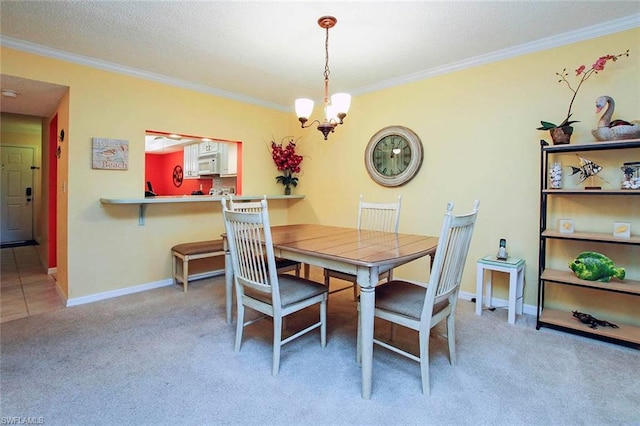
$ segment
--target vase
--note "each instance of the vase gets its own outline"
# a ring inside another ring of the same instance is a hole
[[[552,140],[554,144],[566,144],[570,143],[570,139],[573,131],[573,126],[564,126],[562,127],[558,127],[550,129],[550,133]]]
[[[284,195],[291,195],[291,187],[289,186],[285,186],[284,193]]]
[[[549,189],[562,189],[562,162],[553,162],[550,167],[549,174]]]

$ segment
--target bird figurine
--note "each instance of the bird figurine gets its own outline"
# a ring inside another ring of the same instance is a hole
[[[640,138],[640,121],[611,120],[614,112],[615,104],[613,98],[606,96],[601,96],[596,99],[596,113],[600,113],[607,106],[598,123],[598,128],[592,131],[593,136],[599,141],[608,141]]]

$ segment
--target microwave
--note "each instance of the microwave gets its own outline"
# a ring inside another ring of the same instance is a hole
[[[220,173],[219,168],[219,158],[218,154],[213,155],[201,158],[198,159],[198,175],[212,175]]]

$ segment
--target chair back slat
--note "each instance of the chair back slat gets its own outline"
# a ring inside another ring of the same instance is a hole
[[[362,195],[360,195],[358,220],[357,229],[398,233],[400,213],[401,203],[401,197],[399,194],[397,203],[387,203],[365,202]]]
[[[265,293],[271,293],[274,305],[279,302],[278,280],[269,222],[267,204],[266,200],[260,200],[260,211],[233,211],[227,208],[226,199],[222,201],[225,226],[236,286],[240,295],[244,294],[244,286]]]
[[[260,212],[262,209],[261,201],[254,201],[242,202],[234,201],[232,195],[229,195],[229,210],[233,211],[252,212]],[[266,195],[263,195],[263,200],[267,200]]]
[[[428,322],[432,315],[434,305],[448,298],[452,304],[456,303],[460,285],[478,212],[479,203],[476,199],[472,212],[464,215],[454,216],[452,212],[453,208],[453,202],[448,204],[432,268],[422,313],[422,320]]]

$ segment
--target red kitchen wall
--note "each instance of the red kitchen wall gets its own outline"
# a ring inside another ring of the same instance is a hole
[[[212,178],[198,179],[193,179],[183,178],[181,186],[175,186],[173,179],[174,168],[177,166],[183,167],[184,160],[182,151],[177,152],[168,154],[145,154],[145,176],[144,189],[146,190],[146,182],[150,181],[154,191],[157,195],[189,195],[194,191],[202,190],[204,194],[208,194],[212,186]]]

